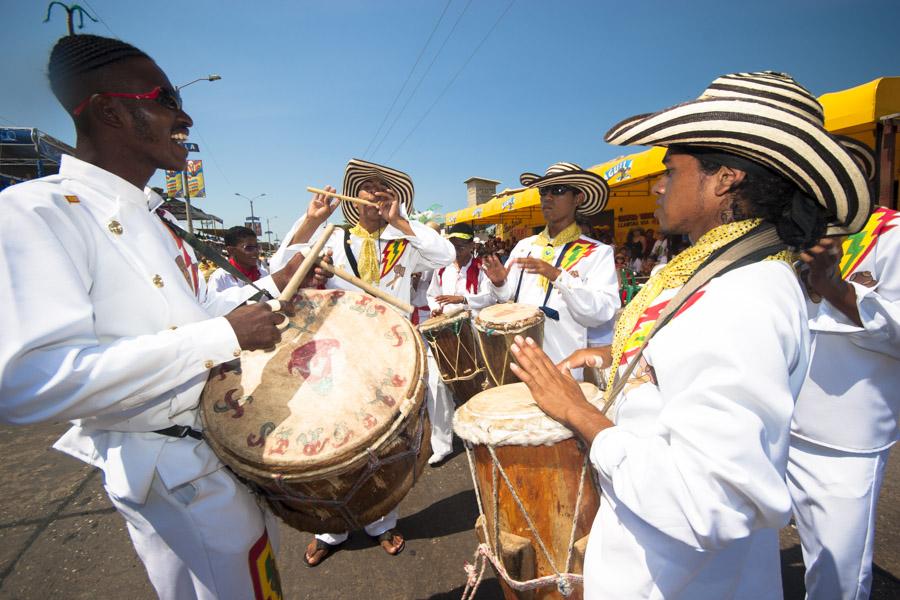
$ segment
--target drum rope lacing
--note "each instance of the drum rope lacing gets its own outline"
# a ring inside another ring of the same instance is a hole
[[[483,368],[479,367],[477,357],[473,355],[465,345],[458,342],[456,346],[456,355],[453,361],[451,361],[448,354],[441,349],[437,342],[437,338],[430,331],[423,334],[437,361],[440,355],[448,365],[453,365],[453,370],[457,375],[451,378],[446,378],[443,373],[438,372],[441,379],[444,383],[450,383],[456,381],[468,381],[478,376],[485,371]],[[476,367],[474,371],[468,375],[458,375],[460,350],[464,350],[467,356]],[[459,339],[462,325],[462,320],[451,325],[452,331]]]
[[[406,459],[410,454],[414,457],[419,455],[424,434],[424,415],[426,408],[426,404],[423,400],[419,409],[418,420],[415,432],[412,437],[412,444],[408,449],[384,458],[379,458],[370,447],[366,449],[368,457],[366,469],[362,473],[353,486],[342,498],[334,499],[324,499],[304,495],[285,488],[284,477],[279,474],[273,478],[275,485],[282,493],[277,495],[270,492],[261,493],[271,501],[290,502],[299,501],[305,503],[323,506],[337,507],[352,530],[362,527],[347,509],[347,505],[356,492],[382,467]],[[413,485],[417,477],[413,468]]]
[[[549,553],[529,514],[497,457],[493,446],[487,446],[492,459],[493,508],[494,520],[494,548],[499,548],[499,502],[498,473],[502,476],[510,493],[525,519],[547,562],[555,574],[525,581],[519,581],[512,578],[488,543],[480,543],[476,549],[472,564],[466,563],[464,569],[467,575],[467,581],[462,600],[472,600],[483,578],[487,563],[490,562],[506,584],[516,591],[528,591],[554,584],[562,596],[567,597],[573,593],[575,585],[583,585],[584,576],[568,572],[571,567],[578,519],[582,502],[589,461],[587,454],[583,462],[579,482],[564,572],[560,572]],[[484,509],[472,455],[471,445],[467,442],[465,446],[470,472],[473,482],[480,516],[484,516]],[[485,540],[490,540],[486,519],[482,519],[482,526]]]
[[[524,332],[533,327],[534,323],[514,329],[500,330],[490,328],[478,329],[490,336],[498,335],[503,335],[506,348],[501,375],[499,379],[491,367],[490,362],[485,352],[481,336],[475,335],[483,362],[495,386],[503,385],[508,367],[510,362],[505,358],[510,356],[510,350],[512,343],[513,337],[507,334],[519,334]]]

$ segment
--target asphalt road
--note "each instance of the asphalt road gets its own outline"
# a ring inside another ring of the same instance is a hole
[[[142,566],[131,547],[122,519],[117,515],[103,492],[99,472],[49,448],[65,428],[64,424],[27,427],[0,426],[0,449],[3,459],[0,500],[0,599],[142,599],[155,597]],[[399,557],[389,557],[362,533],[353,534],[345,547],[314,569],[307,568],[301,559],[310,535],[282,527],[282,546],[278,560],[286,598],[345,599],[367,598],[390,599],[460,599],[466,584],[464,564],[472,561],[476,540],[473,530],[477,510],[465,454],[460,452],[437,469],[429,469],[401,505],[399,527],[407,536],[407,547]],[[874,600],[900,599],[900,456],[894,456],[888,465],[888,472],[882,493],[876,538]],[[796,533],[788,527],[782,533],[782,569],[786,600],[803,599],[803,565]],[[501,598],[497,581],[489,571],[475,598],[482,600]]]

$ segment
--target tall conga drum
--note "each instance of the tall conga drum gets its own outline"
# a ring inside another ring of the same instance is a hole
[[[365,294],[351,291],[304,289],[294,299],[295,313],[276,348],[269,351],[244,351],[238,361],[214,368],[200,399],[205,438],[223,462],[260,492],[277,516],[299,530],[318,533],[354,530],[376,520],[397,506],[415,482],[431,452],[429,445],[430,427],[424,407],[425,353],[421,338],[410,323],[388,305]]]
[[[457,410],[454,417],[454,432],[465,441],[469,458],[474,464],[476,491],[483,511],[476,525],[476,533],[504,569],[497,574],[507,600],[563,598],[558,586],[568,586],[569,599],[582,597],[583,556],[591,526],[599,507],[600,498],[592,476],[586,450],[572,432],[544,414],[538,407],[524,382],[486,389]],[[603,402],[595,385],[580,383],[584,395],[598,406]]]
[[[487,386],[492,387],[518,382],[518,378],[509,367],[510,361],[514,358],[510,348],[516,335],[533,338],[538,346],[543,345],[544,314],[536,306],[514,303],[500,303],[482,309],[474,322],[480,357],[487,373]]]
[[[463,310],[454,314],[438,315],[427,320],[418,327],[429,346],[437,364],[441,379],[453,392],[455,400],[459,405],[483,390],[486,377],[484,368],[480,363],[469,311]]]

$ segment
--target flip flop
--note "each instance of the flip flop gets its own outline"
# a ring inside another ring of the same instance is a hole
[[[343,544],[331,545],[315,537],[313,541],[308,545],[304,555],[304,561],[307,567],[316,567],[341,546]],[[310,554],[310,549],[313,552]]]
[[[402,533],[395,529],[390,529],[377,536],[369,536],[378,543],[386,553],[392,556],[396,556],[400,554],[405,547],[405,540]],[[400,541],[398,545],[393,545],[393,540],[395,536],[400,538]],[[390,549],[396,549],[393,553]]]

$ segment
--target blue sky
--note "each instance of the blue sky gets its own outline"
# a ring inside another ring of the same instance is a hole
[[[190,138],[201,146],[209,196],[196,203],[233,226],[249,213],[249,204],[233,194],[267,195],[255,203],[256,215],[270,218],[273,231],[282,235],[309,201],[305,186],[340,185],[346,161],[353,156],[390,164],[413,175],[418,209],[439,203],[446,212],[465,206],[465,179],[475,175],[502,181],[500,188],[516,186],[521,171],[540,171],[561,159],[590,166],[632,151],[607,145],[601,140],[606,129],[625,117],[662,108],[698,95],[713,78],[727,72],[770,69],[788,72],[816,94],[851,87],[884,75],[900,75],[900,3],[895,0],[857,0],[556,2],[528,0],[474,0],[255,2],[228,0],[75,0],[103,22],[86,24],[85,32],[122,38],[152,55],[177,85],[215,72],[222,81],[197,83],[184,90],[185,107],[196,122]],[[0,63],[0,124],[36,127],[68,143],[75,143],[71,122],[49,93],[44,74],[50,47],[65,30],[63,14],[57,9],[50,24],[42,24],[48,2],[41,0],[0,0],[4,55]]]

